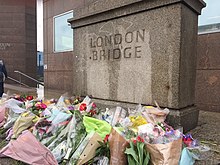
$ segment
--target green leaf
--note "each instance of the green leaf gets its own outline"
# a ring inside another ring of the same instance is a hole
[[[101,141],[97,141],[102,147],[104,144],[105,143]]]
[[[132,156],[137,163],[135,164],[138,164],[138,157],[134,149],[132,148],[127,148],[126,147],[125,154],[130,155]]]
[[[143,159],[144,153],[143,152],[145,144],[141,142],[137,142],[138,156],[140,165],[141,164],[143,164]]]
[[[138,150],[137,152],[137,146],[132,143],[134,142],[130,142],[130,146],[137,154]]]
[[[127,155],[128,161],[128,165],[135,165],[136,163],[134,159],[131,155]]]
[[[148,165],[150,160],[150,154],[149,153],[145,148],[144,153],[144,160],[143,165]]]

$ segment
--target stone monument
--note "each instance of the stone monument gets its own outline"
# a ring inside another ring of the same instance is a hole
[[[74,12],[75,17],[69,20],[74,31],[73,94],[80,95],[91,95],[95,98],[103,100],[106,104],[109,101],[129,103],[140,103],[146,105],[154,105],[156,101],[162,107],[168,107],[171,111],[168,120],[171,125],[179,125],[183,126],[185,131],[192,129],[197,125],[198,117],[198,111],[194,105],[195,82],[196,70],[196,50],[197,38],[198,16],[205,4],[202,0],[123,0],[119,1],[111,0],[97,0],[92,2]]]

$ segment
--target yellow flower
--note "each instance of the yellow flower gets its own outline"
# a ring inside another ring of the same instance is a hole
[[[130,116],[129,118],[133,124],[132,127],[132,128],[137,129],[138,126],[142,125],[147,124],[147,122],[144,117],[143,117],[139,115],[140,116]]]

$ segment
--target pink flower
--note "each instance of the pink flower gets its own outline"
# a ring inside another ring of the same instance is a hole
[[[41,102],[37,102],[35,105],[36,108],[40,109],[40,106]]]
[[[96,108],[97,107],[95,103],[93,103],[92,106],[94,108]]]
[[[43,103],[39,102],[38,101],[35,105],[36,108],[39,109],[46,109],[47,107],[47,105]]]
[[[47,107],[47,105],[43,103],[41,103],[40,106],[41,109],[46,109]]]

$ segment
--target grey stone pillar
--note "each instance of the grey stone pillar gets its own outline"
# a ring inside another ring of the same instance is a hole
[[[139,103],[147,105],[154,105],[155,99],[161,107],[168,107],[171,111],[168,121],[173,126],[182,125],[185,131],[194,128],[197,124],[198,116],[198,112],[194,104],[195,83],[196,69],[196,52],[197,36],[198,16],[205,5],[204,1],[196,0],[123,0],[119,1],[111,0],[98,0],[86,4],[85,6],[74,13],[75,17],[69,20],[74,30],[74,44],[73,93],[79,95],[91,95],[95,98],[107,101],[111,101],[131,103]]]

